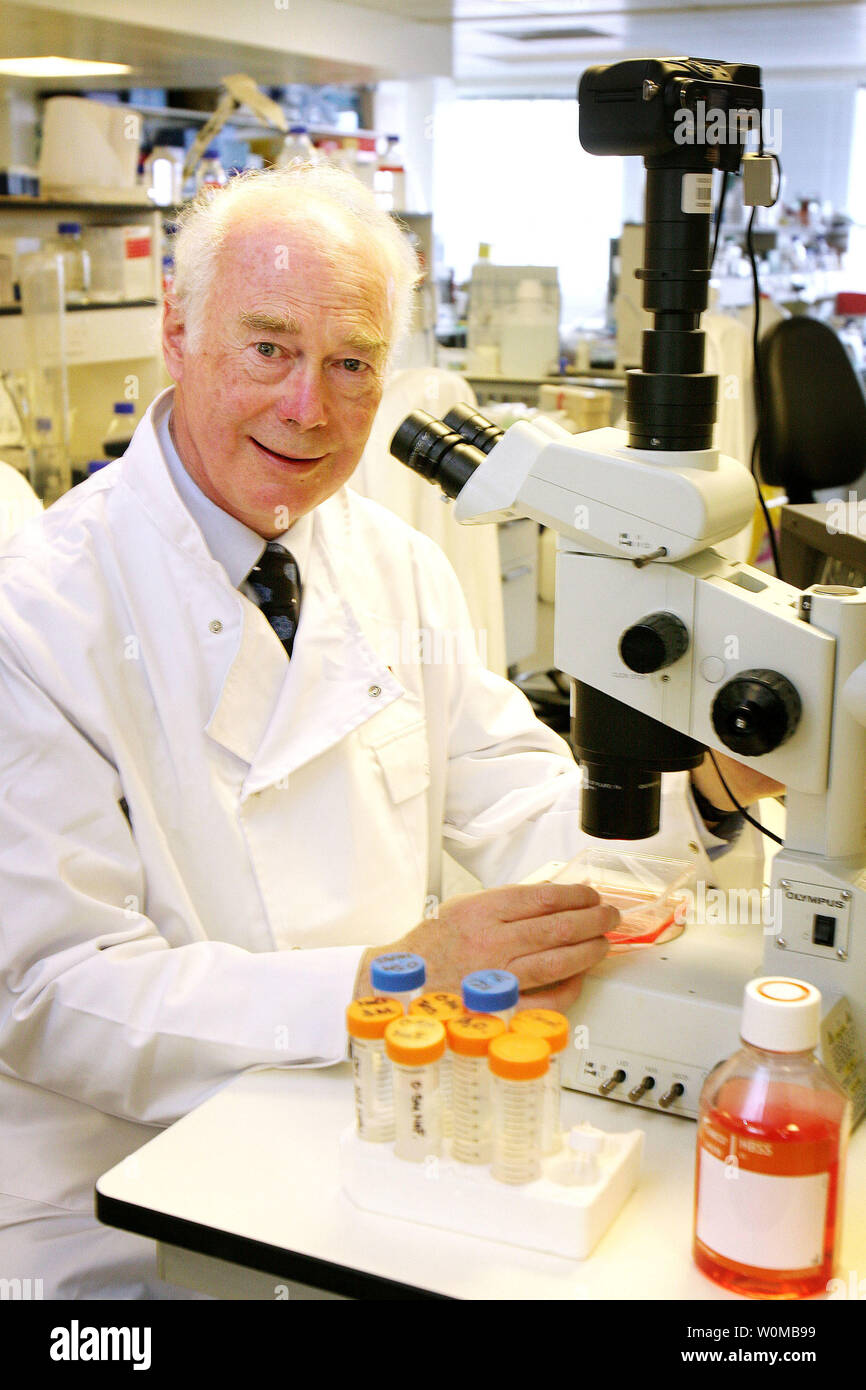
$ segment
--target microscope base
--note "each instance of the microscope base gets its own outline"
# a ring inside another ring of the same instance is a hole
[[[562,1079],[565,1086],[688,1118],[696,1118],[703,1080],[712,1068],[739,1048],[738,1030],[745,982],[760,971],[762,944],[761,926],[695,926],[670,943],[610,957],[590,973],[570,1016],[574,1028],[573,1045],[562,1059]],[[642,1095],[630,1100],[629,1093],[649,1081]],[[619,1082],[614,1081],[618,1072],[625,1074]],[[611,1082],[608,1092],[600,1089]]]

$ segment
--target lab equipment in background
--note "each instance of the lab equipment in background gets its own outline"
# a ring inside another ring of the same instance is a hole
[[[390,1021],[385,1028],[385,1049],[393,1068],[395,1131],[395,1157],[412,1162],[418,1162],[441,1153],[443,1133],[440,1079],[440,1060],[445,1052],[446,1038],[444,1025],[436,1020],[414,1016]]]
[[[214,146],[210,146],[205,150],[201,161],[196,171],[196,193],[209,188],[217,189],[226,185],[228,181],[228,176],[220,160],[218,148]]]
[[[288,119],[278,104],[265,95],[252,78],[245,74],[232,74],[221,80],[226,92],[221,98],[214,113],[203,126],[187,154],[183,169],[184,182],[193,175],[201,157],[216,136],[239,107],[245,105],[264,122],[284,134],[288,131]]]
[[[32,458],[28,425],[30,412],[24,379],[16,374],[8,371],[0,371],[0,458],[29,480],[31,474]]]
[[[819,1042],[822,1010],[820,991],[805,981],[781,977],[761,977],[746,985],[741,1030],[743,1048],[709,1075],[701,1096],[697,1140],[694,1257],[700,1271],[732,1292],[759,1298],[800,1298],[825,1292],[833,1271],[840,1230],[839,1207],[851,1111],[850,1102],[814,1054]]]
[[[493,1143],[492,1176],[501,1182],[516,1185],[531,1182],[541,1177],[541,1151],[545,1080],[549,1069],[550,1047],[545,1040],[509,1032],[492,1039],[488,1051],[488,1062],[492,1077]]]
[[[558,372],[559,339],[558,328],[561,312],[561,302],[557,267],[497,265],[482,255],[473,267],[470,283],[467,319],[467,350],[471,360],[478,360],[476,351],[490,346],[499,354],[499,371],[504,377],[510,374],[507,366],[520,366],[517,376],[542,376],[548,374],[548,357],[554,371]],[[528,362],[528,354],[518,362],[520,351],[520,326],[524,319],[528,342],[533,341],[533,362]],[[524,291],[526,298],[519,298],[520,285],[527,282],[542,286],[539,299],[536,290]],[[540,354],[539,343],[544,344],[544,369],[526,373],[524,366],[539,366]],[[504,335],[508,345],[508,365],[503,357]]]
[[[440,1022],[447,1028],[448,1021],[464,1016],[465,1010],[460,996],[450,993],[440,993],[432,992],[420,996],[410,1003],[407,1012],[411,1016],[431,1018]],[[451,1056],[447,1046],[440,1063],[440,1086],[442,1097],[443,1134],[447,1137],[452,1134],[453,1112],[453,1073]]]
[[[48,243],[47,249],[62,255],[64,268],[64,296],[66,304],[81,304],[88,301],[90,282],[90,262],[88,252],[83,246],[81,223],[76,221],[62,221],[57,226],[57,236]]]
[[[492,1115],[491,1082],[488,1060],[489,1045],[493,1039],[506,1032],[506,1024],[502,1019],[482,1014],[462,1015],[445,1022],[452,1080],[452,1155],[458,1161],[471,1164],[489,1164],[492,1159]]]
[[[144,164],[144,180],[150,199],[159,206],[171,206],[179,204],[183,201],[183,173],[185,152],[182,147],[158,145],[153,147]]]
[[[546,302],[544,287],[540,281],[528,277],[518,284],[515,301],[502,308],[500,326],[500,371],[503,376],[515,378],[534,378],[559,373],[559,326],[557,310]]]
[[[21,302],[27,364],[27,395],[32,463],[31,486],[47,507],[71,486],[71,463],[69,449],[69,420],[64,279],[64,261],[61,254],[47,250],[22,258],[20,268]]]
[[[134,432],[133,418],[135,411],[134,403],[129,401],[114,403],[112,414],[103,439],[103,446],[105,454],[109,460],[120,457],[127,449]]]
[[[570,1032],[568,1019],[557,1011],[545,1009],[526,1009],[517,1012],[511,1021],[511,1031],[519,1036],[539,1038],[546,1042],[550,1050],[549,1067],[545,1077],[541,1137],[541,1152],[546,1156],[558,1151],[562,1144],[561,1121],[561,1054],[568,1044]]]
[[[426,980],[426,964],[420,956],[407,953],[391,953],[374,958],[370,968],[371,986],[376,995],[395,999],[399,1001],[405,1012],[408,1012],[410,1004],[422,994]]]
[[[384,211],[395,212],[406,210],[406,172],[404,159],[401,152],[399,136],[391,134],[386,137],[387,147],[385,154],[380,158],[373,177],[373,191],[378,204]]]
[[[357,1133],[362,1140],[379,1143],[391,1141],[395,1138],[395,1127],[392,1067],[385,1050],[385,1031],[388,1024],[402,1017],[402,1007],[397,1000],[368,997],[354,1002],[347,1007],[346,1019],[353,1073]]]
[[[562,386],[542,384],[539,389],[538,403],[540,411],[549,414],[562,412],[566,418],[566,427],[573,426],[575,432],[604,428],[611,424],[611,392],[572,385]]]
[[[155,298],[151,233],[148,227],[134,224],[124,225],[88,225],[83,231],[83,246],[90,261],[90,285],[89,298],[96,303],[109,303]]]
[[[502,1019],[507,1025],[515,1013],[519,999],[519,983],[517,977],[511,972],[495,969],[487,969],[474,972],[463,978],[461,985],[463,1003],[467,1012],[488,1014]]]
[[[281,149],[277,164],[283,167],[297,159],[306,162],[318,162],[319,157],[308,132],[308,126],[301,124],[289,126],[289,131]]]
[[[76,97],[49,97],[43,105],[42,139],[39,163],[40,192],[43,197],[112,198],[147,203],[146,189],[136,187],[141,121],[137,114],[102,101]]]

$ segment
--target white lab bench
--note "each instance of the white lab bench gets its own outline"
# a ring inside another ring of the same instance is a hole
[[[608,1130],[644,1129],[646,1137],[640,1184],[587,1260],[577,1261],[366,1212],[356,1207],[340,1189],[339,1134],[354,1121],[351,1069],[345,1064],[327,1069],[264,1070],[243,1075],[101,1177],[96,1188],[96,1214],[106,1223],[156,1240],[163,1278],[227,1299],[440,1297],[471,1300],[725,1300],[735,1298],[700,1275],[690,1259],[695,1125],[691,1121],[563,1090],[563,1121],[567,1126],[585,1120]],[[848,1163],[839,1272],[846,1280],[851,1270],[866,1274],[866,1123],[852,1137]]]

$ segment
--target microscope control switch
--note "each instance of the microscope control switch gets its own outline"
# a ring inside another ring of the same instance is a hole
[[[619,653],[625,665],[637,673],[646,674],[660,670],[675,663],[687,651],[689,644],[688,629],[678,616],[670,612],[657,612],[646,616],[623,632],[619,644]]]
[[[723,685],[712,704],[712,720],[714,728],[722,742],[734,753],[746,757],[755,757],[771,752],[782,744],[794,733],[800,720],[801,702],[796,688],[780,673],[770,670],[746,670]]]

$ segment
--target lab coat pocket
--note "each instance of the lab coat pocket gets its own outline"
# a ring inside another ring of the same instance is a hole
[[[384,742],[371,746],[380,768],[391,799],[396,806],[426,790],[430,784],[430,763],[426,726],[422,723],[409,729],[405,729]]]
[[[402,729],[381,741],[371,744],[370,749],[380,772],[397,820],[401,823],[417,876],[418,891],[426,895],[429,879],[429,811],[427,794],[431,783],[430,755],[426,725],[422,722]]]

